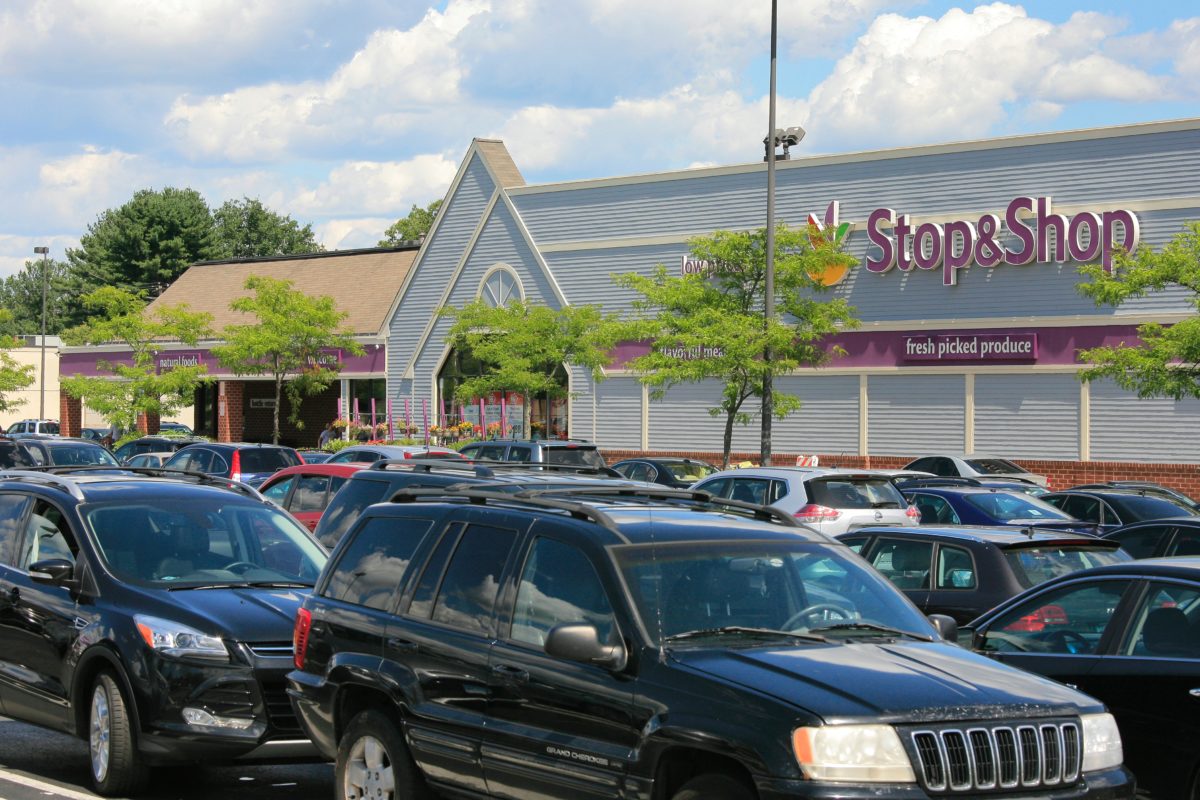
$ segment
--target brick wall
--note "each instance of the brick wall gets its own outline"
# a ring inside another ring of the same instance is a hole
[[[138,412],[136,419],[136,427],[139,433],[146,435],[154,435],[160,433],[160,415],[155,413]]]
[[[66,392],[61,392],[59,401],[60,407],[59,419],[61,435],[75,437],[80,435],[82,428],[82,404],[80,399],[69,396]]]
[[[316,446],[318,437],[325,424],[337,417],[337,400],[340,394],[340,385],[336,382],[322,393],[303,398],[300,417],[303,429],[290,422],[291,405],[285,391],[281,397],[280,422],[280,444],[299,448]],[[253,408],[252,400],[274,400],[274,381],[263,381],[252,381],[244,383],[244,417],[243,440],[250,442],[270,442],[273,434],[273,409],[268,407]]]
[[[1033,473],[1047,475],[1051,489],[1057,490],[1080,484],[1113,480],[1139,480],[1150,481],[1179,490],[1193,497],[1200,497],[1200,464],[1161,464],[1126,462],[1097,462],[1030,460],[1021,459],[1018,463]],[[876,468],[900,468],[917,457],[825,455],[819,453],[819,465],[825,467]],[[647,452],[628,450],[604,450],[603,455],[610,464],[622,459],[645,456],[676,457],[687,457],[720,465],[721,452],[701,451],[665,451]],[[772,463],[779,466],[795,465],[796,453],[774,453]],[[758,463],[759,453],[731,453],[731,464],[747,461]]]
[[[245,383],[241,381],[220,381],[218,389],[218,405],[217,440],[223,442],[237,442],[243,440],[244,411],[244,391]]]

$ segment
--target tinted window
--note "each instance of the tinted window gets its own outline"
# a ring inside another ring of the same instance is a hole
[[[903,589],[928,589],[933,555],[933,543],[924,541],[915,541],[907,539],[881,539],[871,557],[871,562],[874,567],[897,587]]]
[[[1159,582],[1151,584],[1135,612],[1129,636],[1119,651],[1125,655],[1194,659],[1200,656],[1200,638],[1195,633],[1200,617],[1200,588],[1176,583]]]
[[[717,478],[707,482],[702,485],[695,488],[708,492],[717,497],[728,497],[730,487],[732,482],[730,478],[724,477],[722,478]]]
[[[517,461],[524,462],[532,460],[532,451],[530,447],[524,446],[511,446],[508,451],[507,456],[507,461]]]
[[[771,502],[769,498],[771,480],[760,478],[734,478],[732,489],[729,495],[729,499],[756,504],[767,504]]]
[[[2,442],[0,445],[0,468],[16,468],[30,466],[34,465],[32,461],[20,446],[12,442]]]
[[[28,570],[31,564],[48,559],[62,559],[74,562],[73,537],[70,533],[63,514],[59,509],[40,500],[28,518],[17,564],[20,569]]]
[[[1164,540],[1171,530],[1170,526],[1160,525],[1143,526],[1133,530],[1122,531],[1112,536],[1106,537],[1120,543],[1121,547],[1135,559],[1148,558],[1155,554],[1160,544]]]
[[[322,516],[315,533],[320,541],[328,547],[334,546],[357,519],[362,510],[371,504],[382,501],[392,488],[392,484],[384,480],[364,480],[351,480],[336,496],[336,502],[332,503]]]
[[[500,461],[504,460],[505,452],[506,449],[505,445],[483,445],[476,449],[470,457],[480,460],[489,460]]]
[[[112,465],[118,465],[117,461],[108,451],[101,447],[70,445],[50,445],[49,449],[51,462],[56,465],[93,465],[97,464]]]
[[[1137,495],[1127,495],[1117,496],[1109,496],[1110,503],[1115,507],[1123,522],[1127,523],[1136,521],[1184,516],[1193,516],[1197,513],[1191,508],[1162,497]]]
[[[942,545],[938,550],[935,589],[972,589],[976,587],[976,572],[972,557],[968,550],[954,546]]]
[[[1063,587],[1036,596],[1006,612],[989,625],[982,646],[984,651],[1016,651],[1037,653],[1084,654],[1093,653],[1130,582],[1124,579]]]
[[[338,600],[381,610],[389,609],[393,597],[403,580],[414,553],[433,524],[430,520],[385,517],[370,519],[347,546],[330,576],[324,595]]]
[[[1002,492],[988,492],[984,493],[967,493],[962,496],[965,501],[993,519],[1000,521],[1049,519],[1069,519],[1069,516],[1050,504],[1032,496]]]
[[[985,474],[1024,473],[1026,470],[1013,462],[1002,459],[967,459],[965,463],[977,472]]]
[[[597,627],[599,641],[608,641],[613,629],[613,613],[602,584],[586,556],[576,548],[553,540],[540,538],[534,544],[523,570],[514,611],[511,639],[541,646],[550,630],[558,624],[587,623]]]
[[[29,496],[14,494],[0,494],[0,564],[13,564],[15,559],[18,538],[25,513],[31,502]]]
[[[320,511],[325,507],[329,478],[324,475],[312,475],[310,476],[301,476],[291,499],[289,510],[295,513]]]
[[[544,462],[552,464],[575,465],[602,468],[606,466],[606,462],[597,450],[593,448],[569,447],[546,447],[544,454]]]
[[[289,450],[272,448],[255,448],[239,450],[239,457],[240,470],[244,473],[253,473],[274,472],[285,467],[298,465],[300,462],[298,457]]]
[[[902,494],[889,479],[880,477],[867,479],[849,477],[836,476],[827,478],[808,480],[807,487],[809,502],[833,508],[852,509],[891,508],[903,508],[908,505]]]
[[[627,478],[632,480],[645,481],[649,481],[653,480],[650,466],[644,463],[636,462],[625,463],[614,468]]]
[[[1023,588],[1029,588],[1055,577],[1087,568],[1130,560],[1129,556],[1119,549],[1101,549],[1085,545],[1075,547],[1057,546],[1026,547],[1004,550],[1004,556],[1014,576]]]
[[[959,516],[945,499],[939,496],[920,493],[913,493],[911,497],[913,505],[920,511],[920,523],[925,524],[958,524],[960,520]]]
[[[671,475],[678,481],[693,483],[717,471],[717,468],[707,464],[699,463],[668,463],[663,466],[670,471]]]
[[[486,632],[492,614],[499,587],[499,580],[510,549],[516,535],[514,531],[480,525],[470,525],[463,535],[448,565],[433,608],[432,619],[455,627],[472,631]]]
[[[1168,554],[1181,556],[1190,555],[1200,555],[1200,530],[1189,528],[1180,528],[1177,537]]]
[[[290,476],[271,485],[271,486],[261,490],[263,495],[279,504],[283,504],[287,496],[292,484],[295,480],[295,476]]]

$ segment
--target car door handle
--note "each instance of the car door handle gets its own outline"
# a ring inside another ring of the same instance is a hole
[[[529,678],[529,673],[525,670],[507,665],[500,664],[492,666],[492,671],[493,675],[500,679],[515,682],[528,682]]]
[[[9,593],[10,597],[10,601],[12,605],[16,606],[20,604],[20,592],[19,587],[13,586]]]
[[[406,654],[413,654],[419,652],[419,647],[418,643],[405,639],[397,637],[393,637],[386,640],[386,644],[389,650],[397,651]]]

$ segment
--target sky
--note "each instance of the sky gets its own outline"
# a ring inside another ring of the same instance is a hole
[[[40,245],[60,260],[105,210],[122,206],[140,189],[194,188],[215,208],[230,199],[253,198],[313,229],[327,250],[375,246],[393,221],[445,194],[473,137],[502,139],[529,184],[761,161],[768,122],[771,0],[152,0],[2,0],[0,12],[0,278],[20,270]],[[828,154],[1200,116],[1200,6],[1193,0],[1039,0],[1022,4],[855,0],[778,0],[777,122],[808,131],[793,156]]]

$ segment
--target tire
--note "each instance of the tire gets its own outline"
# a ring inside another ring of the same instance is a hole
[[[132,719],[127,703],[113,674],[109,672],[101,672],[93,684],[89,710],[88,739],[91,778],[96,792],[106,796],[130,796],[144,789],[149,777],[149,770],[142,762],[137,752]]]
[[[754,800],[756,796],[755,792],[739,781],[726,775],[718,774],[710,774],[696,777],[689,781],[677,792],[673,795],[672,800]]]
[[[400,732],[391,720],[379,712],[369,710],[360,713],[353,718],[339,742],[335,774],[335,799],[342,800],[426,800],[432,796],[411,757]]]

